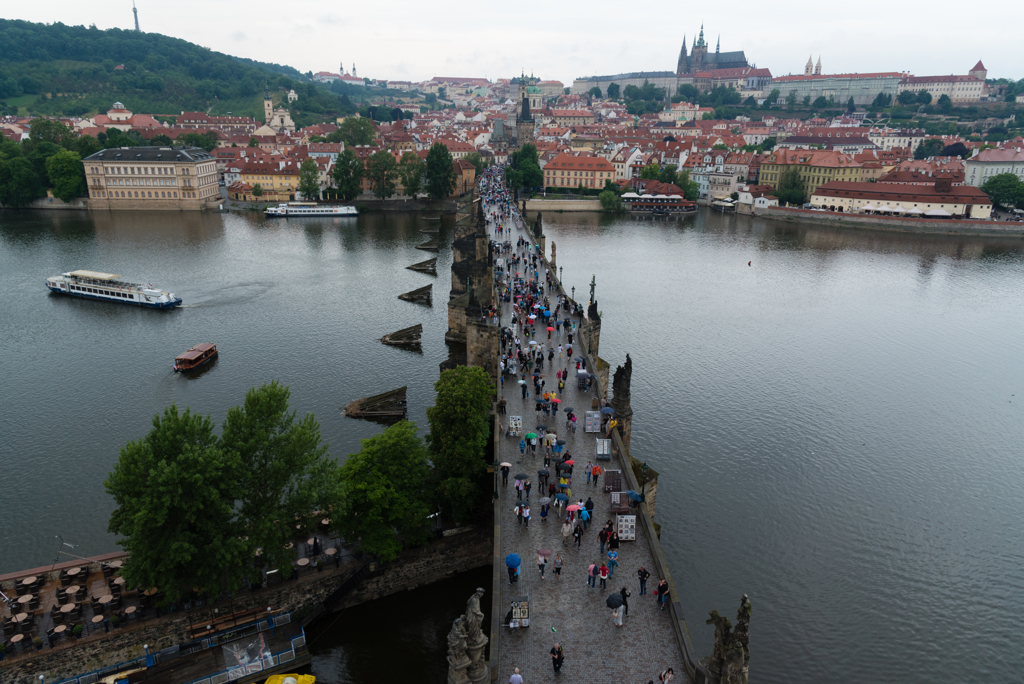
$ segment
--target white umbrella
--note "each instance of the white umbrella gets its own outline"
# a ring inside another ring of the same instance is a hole
[[[907,210],[907,213],[914,214],[919,214],[923,213],[919,208],[915,207],[911,207],[911,208]]]
[[[872,204],[868,203],[862,207],[862,211],[875,211],[876,209]]]
[[[935,208],[925,212],[926,216],[945,217],[949,217],[952,215],[943,209],[939,208]]]

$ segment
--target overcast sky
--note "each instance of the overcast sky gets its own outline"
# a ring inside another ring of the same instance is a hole
[[[750,63],[769,68],[774,76],[801,73],[809,55],[821,56],[824,73],[908,71],[916,75],[965,74],[981,58],[992,77],[1024,78],[1024,54],[1012,30],[986,29],[997,16],[1016,26],[1024,15],[1017,0],[994,0],[985,4],[983,17],[970,6],[945,0],[808,4],[794,0],[704,6],[699,16],[682,3],[657,0],[629,3],[607,1],[523,0],[508,3],[427,1],[309,2],[198,0],[163,1],[137,0],[141,29],[181,38],[228,54],[293,66],[301,71],[337,71],[341,60],[349,71],[354,61],[361,77],[419,81],[439,76],[503,78],[518,75],[520,70],[570,85],[574,78],[590,75],[674,69],[684,33],[689,46],[702,23],[712,51],[720,33],[722,51],[744,50]],[[103,0],[86,4],[78,0],[53,0],[35,3],[9,3],[0,13],[3,18],[127,28],[133,27],[131,0]]]

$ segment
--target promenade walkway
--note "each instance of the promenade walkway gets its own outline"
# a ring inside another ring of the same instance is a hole
[[[587,572],[589,565],[608,560],[599,553],[598,533],[607,520],[616,521],[610,510],[610,495],[603,492],[604,474],[598,484],[586,484],[585,469],[588,461],[594,461],[597,434],[585,432],[583,417],[596,395],[596,384],[588,391],[576,389],[575,364],[583,345],[576,344],[572,362],[557,353],[558,344],[567,342],[564,333],[559,340],[553,333],[554,361],[545,363],[546,390],[557,389],[556,369],[569,368],[569,376],[560,407],[575,407],[579,419],[575,436],[565,429],[565,413],[548,417],[535,410],[533,386],[529,385],[530,398],[522,399],[520,387],[508,374],[500,393],[507,403],[506,414],[498,417],[506,428],[511,415],[523,416],[523,435],[542,423],[568,442],[565,446],[575,461],[571,500],[591,498],[595,504],[593,518],[578,550],[572,540],[563,546],[560,530],[566,509],[552,507],[546,522],[541,520],[539,499],[548,494],[539,484],[537,471],[543,468],[543,449],[520,460],[519,437],[502,436],[497,451],[499,461],[513,463],[507,486],[499,486],[501,558],[515,552],[523,559],[520,580],[511,586],[503,573],[501,602],[503,618],[515,597],[526,596],[530,599],[530,627],[511,631],[504,623],[496,637],[500,642],[497,682],[504,684],[518,667],[526,684],[555,680],[549,651],[557,640],[565,652],[565,661],[558,679],[571,684],[642,684],[657,679],[658,673],[672,666],[678,683],[686,681],[681,652],[670,622],[671,611],[660,611],[654,593],[658,581],[650,545],[639,525],[636,541],[621,541],[618,566],[605,589],[588,587]],[[529,502],[532,516],[528,528],[519,524],[514,509],[517,500],[513,477],[518,473],[526,473],[533,484]],[[622,627],[615,626],[605,599],[625,585],[632,593]],[[560,579],[553,572],[554,553],[549,559],[543,580],[538,572],[537,551],[543,547],[562,555],[564,565]],[[493,240],[516,242],[520,236],[530,238],[525,231],[515,229],[496,237],[491,224],[488,228]],[[645,595],[641,595],[636,571],[643,565],[651,574]],[[604,470],[622,470],[625,466],[616,458],[599,463]],[[511,306],[503,303],[501,326],[510,326]],[[536,337],[547,348],[546,333]],[[554,479],[556,458],[549,467]]]

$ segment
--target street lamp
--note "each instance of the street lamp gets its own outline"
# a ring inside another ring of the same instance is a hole
[[[575,292],[575,288],[574,285],[571,289],[572,293],[572,297],[573,301],[575,301],[575,297],[574,292]]]
[[[498,484],[498,480],[499,464],[498,460],[493,460],[494,476],[494,488],[493,499],[496,501],[499,497]]]
[[[641,464],[642,478],[641,502],[645,502],[645,492],[646,476],[648,467],[645,461]]]

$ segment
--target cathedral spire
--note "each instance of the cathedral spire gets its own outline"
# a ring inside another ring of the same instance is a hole
[[[716,54],[719,54],[720,52],[720,34],[719,34],[716,46]]]

